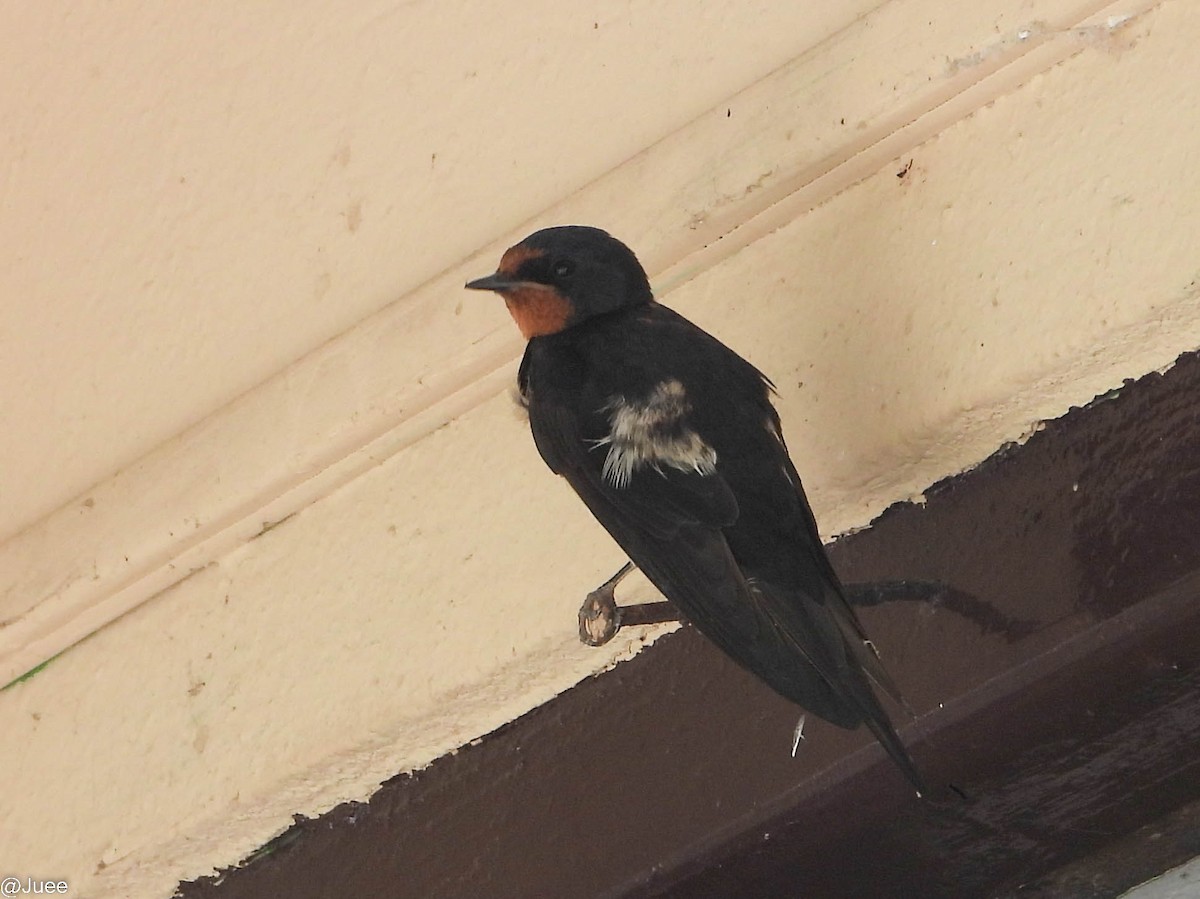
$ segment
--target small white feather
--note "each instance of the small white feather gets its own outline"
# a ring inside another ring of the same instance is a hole
[[[612,397],[602,410],[609,412],[610,434],[595,443],[609,446],[603,469],[603,477],[618,489],[626,487],[635,472],[648,465],[659,470],[664,466],[705,475],[713,474],[716,469],[717,453],[684,423],[690,408],[683,385],[677,380],[668,380],[657,385],[644,400],[631,401],[622,396]]]

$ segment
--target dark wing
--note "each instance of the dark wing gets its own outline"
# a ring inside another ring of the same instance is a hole
[[[802,541],[821,577],[822,588],[818,592],[843,635],[853,657],[863,671],[896,702],[908,708],[897,686],[883,666],[856,614],[847,601],[840,579],[831,564],[820,537],[818,527],[805,493],[798,473],[788,453],[777,412],[771,407],[770,412],[773,457],[781,469],[796,499],[796,513],[801,520],[805,535]]]
[[[870,686],[868,678],[907,709],[900,692],[882,664],[847,598],[821,541],[814,516],[784,442],[778,415],[768,402],[758,408],[766,417],[766,428],[756,433],[757,445],[737,461],[731,472],[744,514],[727,534],[742,572],[749,578],[759,614],[774,622],[774,635],[810,660],[832,688],[835,714],[839,710],[847,717],[842,721],[801,699],[796,687],[786,683],[791,671],[784,666],[769,674],[758,673],[776,690],[835,723],[864,722],[920,792],[921,779]]]
[[[535,401],[531,406],[531,425],[540,454],[552,470],[564,477],[603,526],[648,578],[693,624],[727,654],[792,701],[842,727],[855,727],[865,719],[860,703],[846,692],[846,678],[855,679],[856,671],[848,666],[843,635],[832,617],[765,584],[748,584],[731,551],[722,530],[735,522],[738,512],[736,500],[723,476],[647,466],[635,472],[626,485],[617,488],[603,476],[604,448],[597,445],[599,429],[593,421],[590,428],[568,409]]]

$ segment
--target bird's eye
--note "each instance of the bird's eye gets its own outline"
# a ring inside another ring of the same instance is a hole
[[[572,261],[564,259],[556,262],[553,267],[553,272],[556,277],[561,278],[568,278],[573,272],[575,267]]]

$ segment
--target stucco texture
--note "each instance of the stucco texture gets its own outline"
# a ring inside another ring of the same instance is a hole
[[[39,316],[22,320],[4,304],[8,415],[32,424],[0,449],[9,488],[4,526],[16,527],[81,489],[469,253],[798,53],[783,13],[728,11],[694,21],[687,8],[631,7],[627,19],[582,22],[552,3],[521,18],[542,23],[537,40],[510,42],[511,8],[417,4],[403,12],[383,4],[345,16],[317,6],[189,10],[204,23],[150,19],[134,41],[92,11],[7,11],[24,34],[71,34],[75,44],[58,48],[88,89],[39,124],[47,143],[92,126],[109,141],[72,151],[11,195],[39,212],[1,232],[12,250],[7,290],[46,299]],[[304,813],[318,812],[469,742],[635,651],[658,632],[628,633],[601,651],[575,642],[575,612],[582,597],[624,560],[566,487],[544,470],[504,385],[515,372],[511,326],[499,301],[449,292],[442,307],[502,341],[450,422],[362,458],[356,470],[274,527],[263,527],[0,695],[0,854],[16,874],[69,879],[74,896],[168,896],[175,882],[235,862]],[[776,380],[787,437],[826,533],[864,526],[889,504],[969,466],[1048,419],[1200,345],[1200,119],[1190,115],[1200,74],[1200,16],[1187,0],[1172,0],[1124,25],[1075,36],[1075,52],[714,265],[658,282],[660,298],[736,348]],[[277,381],[279,405],[299,414],[322,393],[317,374]],[[68,170],[97,188],[71,203],[51,191],[52,172]],[[587,121],[576,118],[579,85],[609,79]],[[133,121],[80,118],[84,109],[111,103],[117,92]],[[123,136],[144,148],[96,180],[88,168],[123,152]],[[58,417],[33,406],[36,381],[65,398]],[[166,87],[212,69],[211,83],[177,101]],[[417,354],[437,328],[418,315],[406,324]],[[69,374],[39,357],[48,345],[82,360]],[[40,49],[28,41],[17,61],[35,88]],[[548,108],[559,142],[521,125]],[[390,71],[382,63],[419,44],[427,55]],[[570,50],[609,28],[617,33],[572,62]],[[396,135],[413,128],[431,136],[396,153]],[[129,298],[116,324],[106,305],[107,291]],[[147,68],[175,73],[152,85],[131,83]],[[630,120],[618,138],[594,122]],[[86,233],[65,226],[74,216],[95,223]],[[633,197],[628,203],[670,203],[670,196]],[[269,129],[249,126],[277,106]]]

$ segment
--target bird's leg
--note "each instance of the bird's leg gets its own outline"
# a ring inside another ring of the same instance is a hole
[[[646,625],[680,620],[679,613],[670,602],[644,603],[621,607],[616,605],[615,588],[634,568],[633,562],[628,562],[607,581],[588,595],[580,609],[578,617],[580,641],[591,646],[600,646],[610,641],[621,627],[629,625]]]

